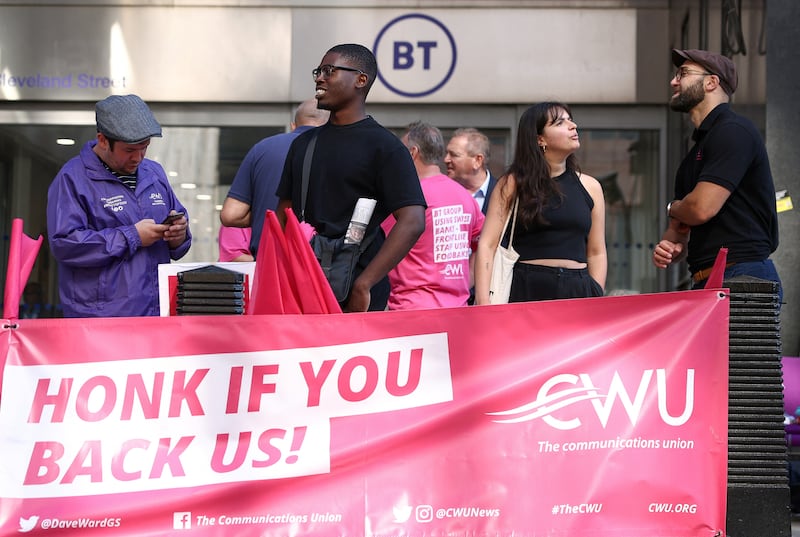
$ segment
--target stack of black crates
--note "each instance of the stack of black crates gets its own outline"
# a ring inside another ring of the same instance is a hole
[[[244,313],[245,307],[245,274],[213,265],[201,267],[177,273],[178,280],[176,309],[177,315],[218,315],[223,314],[240,315]]]
[[[791,536],[786,443],[783,424],[783,408],[780,325],[780,307],[777,283],[739,275],[723,282],[723,287],[730,288],[729,377],[729,403],[727,515],[727,537],[787,537]]]

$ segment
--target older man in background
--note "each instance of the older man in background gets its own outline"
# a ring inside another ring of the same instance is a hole
[[[447,146],[444,161],[447,171],[447,175],[466,189],[475,199],[485,216],[488,206],[488,201],[496,184],[497,180],[488,169],[490,154],[490,143],[488,137],[474,128],[462,128],[455,131]]]

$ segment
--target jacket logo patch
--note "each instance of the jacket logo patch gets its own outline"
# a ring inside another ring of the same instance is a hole
[[[154,193],[150,193],[149,197],[151,201],[151,206],[165,206],[166,204],[160,192],[152,192]]]
[[[124,206],[128,203],[127,202],[122,195],[119,195],[108,198],[101,198],[102,203],[104,209],[109,209],[113,212],[118,212],[124,210]]]

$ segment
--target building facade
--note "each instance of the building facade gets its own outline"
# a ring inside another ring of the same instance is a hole
[[[655,270],[649,258],[667,221],[663,207],[671,198],[673,172],[688,146],[691,129],[684,117],[669,111],[670,48],[706,48],[731,54],[741,75],[733,106],[766,128],[765,1],[574,0],[346,1],[195,0],[15,2],[0,0],[0,196],[0,225],[7,233],[12,217],[23,217],[28,235],[45,234],[46,189],[62,164],[95,135],[93,103],[113,93],[136,93],[148,102],[164,128],[164,139],[154,139],[147,156],[162,162],[190,216],[195,243],[185,261],[216,261],[219,209],[244,153],[260,138],[287,130],[295,104],[314,95],[311,71],[331,45],[356,41],[374,50],[380,74],[368,98],[368,113],[396,132],[420,118],[441,128],[446,135],[460,127],[478,127],[492,139],[491,170],[499,175],[510,161],[518,118],[529,105],[546,99],[570,103],[581,137],[579,160],[583,171],[600,179],[606,195],[610,293],[669,291],[688,285],[686,269]],[[51,302],[57,300],[54,264],[45,245],[30,279],[40,282]],[[58,140],[74,140],[74,145],[57,145]]]

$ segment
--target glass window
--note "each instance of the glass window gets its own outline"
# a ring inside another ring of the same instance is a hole
[[[657,273],[651,261],[651,252],[660,234],[657,205],[659,198],[658,164],[659,160],[659,134],[657,130],[625,130],[581,129],[581,148],[577,155],[582,171],[598,179],[603,188],[606,205],[606,233],[608,262],[606,294],[648,293],[658,291]]]
[[[214,262],[218,257],[219,211],[240,164],[248,150],[262,138],[286,131],[284,127],[199,127],[163,126],[163,138],[153,138],[146,156],[161,163],[177,196],[188,209],[193,237],[193,246],[181,262]],[[47,190],[54,177],[66,161],[77,155],[85,142],[95,137],[97,129],[92,125],[0,125],[0,230],[5,238],[0,269],[5,275],[11,218],[23,217],[25,233],[34,238],[41,234],[45,238],[29,279],[40,284],[46,303],[58,303],[58,290],[56,264],[49,252],[46,225]],[[69,139],[75,142],[71,145],[58,145],[56,139]]]
[[[262,138],[284,132],[283,127],[163,127],[163,138],[153,138],[148,153],[148,157],[161,163],[178,198],[188,211],[193,238],[192,247],[180,262],[212,262],[218,259],[219,212],[240,164],[251,147]]]

